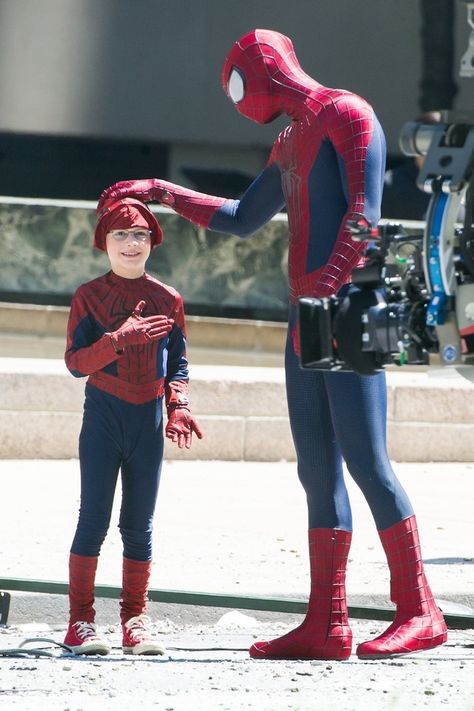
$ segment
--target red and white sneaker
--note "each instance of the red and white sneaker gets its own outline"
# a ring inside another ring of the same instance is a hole
[[[94,655],[106,655],[111,652],[111,648],[109,644],[98,636],[96,631],[96,627],[94,623],[82,621],[78,621],[74,623],[70,623],[63,643],[70,648],[75,654]]]
[[[131,618],[126,622],[122,624],[123,634],[123,641],[122,645],[124,654],[147,655],[165,655],[165,648],[160,644],[152,639],[151,635],[147,627],[150,622],[150,618],[146,615],[142,614]]]

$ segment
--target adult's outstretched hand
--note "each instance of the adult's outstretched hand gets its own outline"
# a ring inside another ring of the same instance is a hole
[[[118,182],[107,188],[103,191],[100,197],[97,208],[97,214],[100,216],[102,210],[107,203],[114,202],[127,197],[137,199],[143,202],[159,202],[171,206],[175,200],[169,191],[167,181],[163,181],[157,178],[150,178],[148,179],[127,180]]]

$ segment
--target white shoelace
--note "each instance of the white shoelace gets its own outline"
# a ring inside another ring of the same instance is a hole
[[[78,621],[73,626],[75,629],[77,635],[81,640],[85,640],[96,637],[96,629],[95,624],[90,622]]]
[[[147,631],[147,626],[150,622],[150,618],[146,615],[139,615],[128,620],[125,626],[128,633],[133,641],[139,642],[146,641],[150,638],[150,634],[148,630]]]

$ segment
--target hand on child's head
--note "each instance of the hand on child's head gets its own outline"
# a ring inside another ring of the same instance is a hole
[[[171,192],[165,191],[162,195],[160,201],[164,204],[169,205],[173,205],[175,202],[175,198]]]

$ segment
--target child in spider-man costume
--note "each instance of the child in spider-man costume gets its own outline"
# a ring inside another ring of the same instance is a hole
[[[181,447],[190,447],[193,433],[202,438],[198,423],[191,415],[187,396],[188,370],[186,357],[185,324],[182,298],[175,290],[145,273],[145,264],[152,248],[160,244],[163,237],[160,225],[148,207],[134,198],[112,200],[101,210],[95,233],[94,246],[107,252],[112,268],[108,273],[79,287],[72,300],[67,332],[66,365],[75,377],[89,376],[85,388],[84,416],[79,442],[81,477],[81,498],[79,518],[70,554],[69,569],[70,620],[65,642],[76,654],[107,654],[111,647],[98,636],[94,621],[94,583],[99,553],[108,529],[118,475],[121,469],[122,497],[119,524],[123,545],[123,572],[120,608],[124,652],[135,654],[164,654],[164,648],[150,636],[146,612],[152,553],[152,524],[163,456],[163,430],[162,403],[165,398],[168,415],[165,435]]]
[[[436,647],[447,640],[446,626],[425,577],[415,516],[408,498],[391,467],[386,449],[386,387],[384,373],[366,377],[353,373],[305,371],[299,368],[296,305],[300,296],[328,297],[348,288],[353,268],[360,263],[365,245],[352,241],[346,222],[363,216],[374,225],[378,222],[385,163],[385,139],[375,114],[365,100],[346,91],[324,87],[305,73],[298,62],[290,39],[274,31],[254,30],[237,41],[226,58],[222,74],[223,89],[241,114],[263,125],[285,113],[292,121],[278,136],[266,166],[239,201],[200,194],[159,179],[120,182],[105,191],[103,199],[129,195],[166,204],[188,220],[212,230],[245,236],[258,229],[285,205],[288,212],[290,313],[285,365],[290,422],[298,459],[298,473],[308,501],[311,590],[306,618],[298,628],[272,641],[254,643],[249,652],[255,658],[347,659],[351,654],[352,634],[348,621],[345,588],[346,565],[351,541],[351,510],[342,470],[342,458],[368,501],[386,554],[391,575],[391,597],[398,607],[394,621],[383,634],[356,647],[359,658],[383,658]]]

